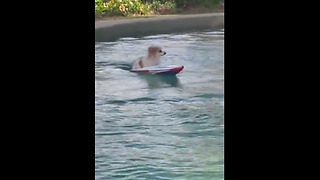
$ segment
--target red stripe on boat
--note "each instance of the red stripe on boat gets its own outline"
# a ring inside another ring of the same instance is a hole
[[[178,73],[179,72],[183,70],[184,66],[180,66],[182,67],[177,67],[172,69],[171,71],[174,72]]]

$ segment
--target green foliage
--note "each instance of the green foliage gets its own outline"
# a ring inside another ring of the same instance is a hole
[[[175,0],[175,1],[177,8],[189,7],[190,6],[195,6],[210,7],[219,5],[223,0]]]
[[[153,0],[150,5],[151,9],[154,13],[162,13],[160,14],[166,13],[174,9],[175,9],[176,6],[174,0],[164,1],[157,0]]]
[[[122,16],[133,15],[140,15],[159,14],[163,14],[173,12],[176,8],[195,7],[210,7],[215,6],[222,2],[222,0],[95,0],[95,11],[96,15],[102,15],[102,14]]]
[[[101,12],[105,9],[104,8],[102,0],[95,0],[95,12],[96,14],[99,13],[103,13]]]
[[[142,0],[95,0],[95,10],[96,14],[101,14],[116,15],[120,15],[125,16],[131,14],[136,14],[143,15],[148,14],[148,13],[150,10],[150,5],[148,4],[144,4],[140,1]]]

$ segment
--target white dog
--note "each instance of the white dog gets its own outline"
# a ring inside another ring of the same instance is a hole
[[[160,63],[160,57],[166,54],[166,52],[162,51],[162,49],[160,47],[156,46],[150,46],[148,49],[148,53],[147,57],[142,57],[137,60],[135,60],[133,64],[133,68],[131,69],[138,69],[151,66],[159,65]]]

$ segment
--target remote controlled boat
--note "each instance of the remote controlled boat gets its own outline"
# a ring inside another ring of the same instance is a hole
[[[183,70],[184,68],[184,66],[172,65],[156,65],[158,66],[143,67],[145,68],[136,69],[132,69],[131,72],[139,73],[144,74],[173,74],[173,75],[177,74]]]

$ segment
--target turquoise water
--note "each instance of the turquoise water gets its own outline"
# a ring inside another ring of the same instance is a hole
[[[123,38],[116,42],[96,43],[95,48],[95,171],[95,179],[146,179],[151,180],[170,179],[211,180],[224,178],[224,30],[212,30],[202,32],[183,34],[168,34],[138,38]],[[146,48],[151,45],[160,45],[167,54],[161,58],[163,64],[185,65],[185,69],[175,77],[147,76],[139,75],[129,72],[132,60],[146,54]]]

